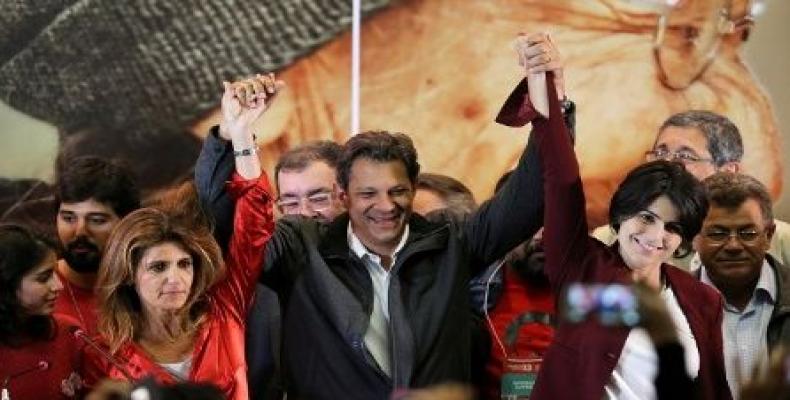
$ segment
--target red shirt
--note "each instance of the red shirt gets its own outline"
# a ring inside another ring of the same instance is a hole
[[[15,400],[36,399],[72,399],[82,394],[82,381],[78,373],[80,363],[81,345],[70,332],[69,328],[77,323],[62,317],[55,317],[55,336],[50,340],[33,342],[19,347],[9,347],[0,345],[0,385],[7,377],[29,370],[23,374],[9,379],[7,390],[10,398]],[[47,364],[43,369],[35,369],[42,362]]]
[[[247,313],[251,306],[255,284],[263,266],[264,248],[274,230],[274,222],[271,189],[265,174],[256,180],[245,180],[235,174],[227,189],[232,196],[237,199],[234,220],[234,228],[228,252],[225,256],[226,274],[224,279],[209,289],[210,307],[205,320],[198,329],[195,338],[188,381],[212,383],[223,392],[228,400],[248,400],[247,375],[244,348],[244,337]],[[124,343],[114,356],[135,381],[151,375],[160,383],[170,384],[177,382],[165,369],[152,360],[144,350],[134,342]],[[86,347],[85,356],[86,360],[84,376],[89,387],[105,377],[120,380],[126,380],[124,373],[91,348]]]
[[[55,303],[53,314],[67,317],[72,320],[76,321],[79,326],[91,336],[97,334],[97,314],[95,294],[94,289],[85,289],[77,286],[69,282],[56,268],[55,270],[64,288],[59,295]]]
[[[550,287],[533,287],[524,280],[509,266],[505,265],[503,269],[504,277],[504,292],[489,315],[495,331],[490,331],[492,326],[488,325],[489,333],[492,339],[491,353],[486,368],[486,375],[482,394],[485,399],[500,399],[500,380],[503,373],[503,363],[505,356],[494,335],[498,336],[508,352],[509,357],[523,357],[533,354],[543,356],[553,338],[554,330],[551,326],[537,323],[524,324],[520,328],[514,346],[508,346],[505,342],[506,328],[521,315],[528,312],[544,313],[554,315],[554,298]]]

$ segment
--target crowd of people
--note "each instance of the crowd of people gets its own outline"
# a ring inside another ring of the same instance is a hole
[[[631,170],[615,191],[609,206],[609,226],[591,230],[587,224],[585,194],[574,149],[576,105],[566,97],[560,52],[547,34],[520,36],[519,59],[527,75],[546,73],[548,111],[534,107],[525,77],[507,98],[495,120],[510,127],[533,126],[519,163],[501,178],[492,197],[479,204],[462,182],[441,174],[421,172],[416,149],[407,134],[385,131],[363,131],[342,144],[325,141],[306,143],[283,154],[273,172],[273,188],[257,157],[253,124],[263,117],[285,85],[272,74],[223,83],[222,122],[207,135],[191,179],[152,199],[144,200],[129,169],[102,158],[82,157],[63,162],[56,179],[56,241],[23,224],[5,221],[0,226],[0,375],[4,399],[130,398],[327,399],[727,399],[790,398],[790,354],[782,347],[790,344],[790,269],[790,226],[774,218],[767,188],[741,168],[743,148],[738,128],[722,115],[694,109],[671,116],[660,128],[644,163]],[[586,317],[574,320],[564,315],[571,288],[632,296],[633,310],[625,309],[628,301],[600,295]]]

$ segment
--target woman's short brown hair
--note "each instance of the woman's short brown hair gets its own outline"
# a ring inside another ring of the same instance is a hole
[[[97,284],[97,293],[100,306],[99,319],[99,331],[107,341],[111,351],[115,352],[127,341],[136,339],[145,323],[140,300],[134,285],[135,275],[145,251],[156,245],[168,242],[176,243],[193,257],[194,277],[188,298],[182,312],[188,315],[182,319],[182,331],[194,330],[200,323],[207,309],[208,302],[207,293],[209,288],[219,280],[224,271],[220,249],[209,229],[186,223],[181,219],[155,208],[143,208],[131,213],[121,220],[110,235],[99,272]]]

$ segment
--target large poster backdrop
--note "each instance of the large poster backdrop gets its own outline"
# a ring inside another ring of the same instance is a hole
[[[673,113],[693,108],[711,110],[727,115],[740,127],[746,146],[745,170],[765,183],[776,197],[780,193],[782,176],[780,135],[768,100],[738,53],[748,34],[751,0],[660,0],[363,0],[361,107],[361,129],[384,129],[408,133],[415,139],[424,171],[449,174],[469,184],[480,201],[489,195],[496,179],[514,163],[526,141],[527,131],[496,126],[492,119],[511,88],[522,77],[511,44],[517,32],[550,31],[566,60],[566,84],[569,95],[577,102],[577,148],[588,197],[589,218],[594,226],[603,222],[610,194],[627,170],[643,160],[662,121]],[[259,127],[260,152],[269,170],[282,150],[311,139],[346,140],[350,124],[350,0],[301,0],[132,3],[119,9],[114,1],[54,2],[47,8],[16,4],[6,15],[0,47],[0,95],[9,105],[62,127],[61,142],[69,154],[99,153],[131,159],[152,186],[160,186],[186,173],[195,158],[196,141],[217,118],[215,109],[221,80],[276,69],[289,86]],[[663,40],[654,47],[657,34]]]

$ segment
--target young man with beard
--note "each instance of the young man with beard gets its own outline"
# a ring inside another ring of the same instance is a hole
[[[729,173],[716,173],[704,181],[708,195],[710,208],[700,233],[693,242],[702,262],[699,274],[701,280],[715,287],[724,297],[724,315],[722,333],[727,379],[733,393],[738,393],[741,379],[749,376],[757,365],[767,365],[769,353],[780,347],[790,345],[790,268],[782,264],[768,252],[775,228],[772,212],[772,203],[766,188],[754,178],[746,175]]]
[[[56,198],[58,206],[56,222],[61,258],[58,262],[56,271],[63,284],[64,289],[56,301],[54,314],[66,315],[74,319],[90,334],[95,333],[97,325],[94,289],[97,273],[106,241],[114,226],[128,213],[140,207],[140,194],[131,173],[127,170],[106,160],[95,157],[81,157],[62,163],[62,170],[58,173],[56,185]]]
[[[500,261],[496,262],[482,274],[474,278],[470,284],[472,299],[476,311],[481,314],[487,311],[486,322],[487,332],[491,339],[488,351],[484,358],[484,370],[480,385],[480,398],[493,400],[503,397],[502,382],[511,359],[522,359],[541,360],[554,336],[555,298],[544,271],[545,255],[542,243],[542,227],[532,238],[513,249]],[[495,186],[495,193],[503,188],[513,171],[509,171],[502,175]],[[570,108],[570,113],[564,114],[566,125],[572,129],[574,123],[573,114],[574,108]],[[515,382],[508,380],[509,384],[504,385],[507,394],[515,388]],[[570,130],[572,141],[575,134]]]

